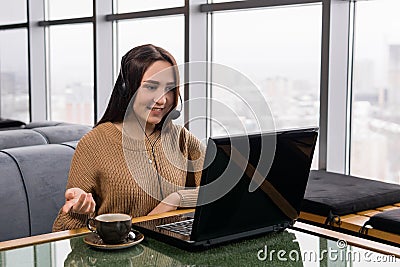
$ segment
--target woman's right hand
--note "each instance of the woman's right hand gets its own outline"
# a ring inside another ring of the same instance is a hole
[[[89,214],[94,212],[96,204],[91,193],[87,193],[81,189],[79,188],[71,188],[66,190],[65,195],[66,201],[63,207],[62,208],[63,213],[67,213],[71,211],[72,212],[80,214]]]

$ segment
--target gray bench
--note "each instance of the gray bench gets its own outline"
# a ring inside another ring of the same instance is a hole
[[[396,203],[400,203],[400,185],[387,183],[353,176],[329,172],[321,170],[311,170],[301,210],[304,212],[322,216],[326,218],[325,224],[332,225],[336,222],[340,222],[340,216],[343,216]]]

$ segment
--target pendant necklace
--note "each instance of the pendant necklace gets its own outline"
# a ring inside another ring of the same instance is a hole
[[[149,143],[151,147],[151,155],[153,158],[152,160],[151,157],[148,156],[148,163],[151,164],[154,162],[155,167],[158,181],[161,198],[164,199],[164,196],[161,183],[161,179],[158,168],[157,163],[155,156],[154,147],[157,141],[160,139],[161,135],[161,129],[158,135],[153,143],[152,144],[149,137],[146,133],[145,129],[141,124],[134,111],[133,113],[138,123],[144,134],[146,139]],[[147,149],[145,144],[146,151],[147,153]]]
[[[153,143],[151,143],[150,139],[147,135],[145,132],[145,134],[146,138],[150,145],[151,149],[151,155],[148,156],[148,163],[151,164],[153,163],[152,157],[154,160],[155,156],[154,147],[156,143],[161,136],[161,133],[159,134]]]

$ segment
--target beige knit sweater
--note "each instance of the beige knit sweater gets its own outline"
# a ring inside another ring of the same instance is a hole
[[[90,216],[107,213],[124,213],[129,214],[133,217],[143,216],[147,214],[161,202],[159,201],[174,192],[178,192],[181,197],[180,207],[192,207],[196,205],[198,189],[184,189],[189,174],[187,165],[194,167],[192,184],[199,186],[204,156],[204,148],[196,137],[184,128],[171,124],[169,130],[163,132],[159,138],[159,132],[151,135],[148,140],[137,140],[128,138],[111,123],[107,122],[96,127],[83,137],[78,144],[72,160],[68,179],[67,188],[77,187],[93,194],[96,205],[96,212]],[[60,211],[53,225],[53,231],[58,231],[85,227],[88,216],[70,212],[66,214]],[[152,152],[153,146],[154,156]]]

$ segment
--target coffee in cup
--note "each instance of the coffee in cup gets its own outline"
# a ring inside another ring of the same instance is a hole
[[[132,219],[130,215],[118,213],[110,213],[104,214],[99,215],[94,218],[89,218],[87,221],[87,226],[89,230],[99,235],[103,242],[107,244],[120,244],[126,241],[131,230],[132,224]],[[93,223],[94,227],[90,224]]]

